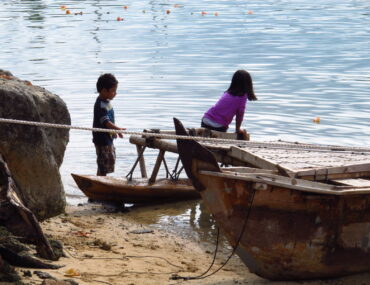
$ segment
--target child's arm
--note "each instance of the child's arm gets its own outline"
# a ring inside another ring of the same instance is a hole
[[[242,119],[241,121],[238,117],[236,120],[236,133],[239,133],[241,130]]]
[[[108,129],[122,130],[126,130],[126,128],[121,128],[117,126],[113,123],[111,121],[107,120],[105,123],[105,127],[110,128]],[[118,133],[118,136],[121,138],[123,138],[123,134],[122,133]]]
[[[236,123],[236,132],[239,133],[244,131],[240,129],[244,118],[244,116],[246,105],[246,100],[242,102],[238,108],[237,112],[236,113],[236,119],[235,117]]]

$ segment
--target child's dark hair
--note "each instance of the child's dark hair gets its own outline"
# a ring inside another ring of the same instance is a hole
[[[96,84],[97,90],[100,93],[101,90],[105,88],[107,90],[117,85],[118,83],[118,82],[114,75],[109,73],[105,73],[107,74],[102,74],[98,79]]]
[[[252,79],[250,75],[247,71],[243,70],[237,70],[234,74],[229,88],[228,88],[227,92],[234,96],[244,96],[246,93],[248,97],[248,100],[253,101],[257,100],[257,98],[254,92]]]

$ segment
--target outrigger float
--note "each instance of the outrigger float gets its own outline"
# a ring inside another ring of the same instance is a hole
[[[370,271],[370,149],[363,149],[282,143],[254,145],[249,143],[242,147],[230,146],[229,155],[251,166],[237,169],[221,169],[213,153],[194,140],[177,139],[177,144],[180,158],[187,174],[200,194],[205,204],[239,256],[252,273],[271,280],[291,280],[329,278]],[[175,119],[176,135],[186,136],[187,132],[179,120]]]
[[[179,178],[180,174],[183,169],[179,164],[180,159],[177,160],[174,170],[171,172],[166,161],[165,156],[165,152],[178,153],[176,143],[161,139],[159,135],[175,135],[175,131],[144,130],[144,133],[155,133],[159,136],[142,136],[134,135],[130,136],[130,143],[135,144],[137,149],[138,156],[132,168],[125,178],[121,177],[88,175],[71,174],[80,190],[89,198],[93,200],[121,203],[139,203],[143,204],[154,203],[159,203],[175,201],[182,201],[192,199],[199,199],[201,194],[193,188],[190,180],[186,178]],[[211,131],[203,128],[189,129],[191,136],[237,140],[239,135],[233,133],[224,133],[215,131]],[[144,153],[147,148],[158,149],[159,151],[155,164],[150,177],[148,177],[146,163],[145,165]],[[215,154],[219,163],[228,164],[238,163],[237,161],[226,154],[224,149],[214,145],[208,146]],[[161,165],[164,165],[166,173],[166,178],[157,178]],[[138,163],[140,168],[141,178],[133,178],[133,174]],[[244,140],[250,139],[248,134],[244,137],[239,137],[239,139]]]

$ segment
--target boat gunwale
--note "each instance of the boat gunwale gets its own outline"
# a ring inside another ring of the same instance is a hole
[[[355,195],[370,194],[370,187],[365,188],[361,187],[354,187],[343,189],[339,186],[332,185],[300,179],[285,177],[280,176],[263,172],[259,173],[249,173],[251,174],[236,172],[231,172],[227,173],[223,172],[217,172],[204,170],[200,170],[198,173],[203,175],[215,177],[219,177],[233,179],[242,180],[250,182],[264,183],[269,185],[287,188],[293,190],[305,192],[309,192],[318,194],[333,195],[341,196],[350,195]],[[283,181],[278,181],[268,180],[265,178],[272,179],[283,179],[293,181],[295,182],[290,184]],[[299,185],[296,185],[301,182],[307,184],[307,182],[314,184],[317,188]]]

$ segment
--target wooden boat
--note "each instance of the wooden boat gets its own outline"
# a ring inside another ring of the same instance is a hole
[[[314,170],[311,164],[306,170],[302,170],[302,160],[295,164],[299,172],[294,170],[294,163],[290,163],[289,172],[283,163],[279,165],[266,158],[250,159],[254,152],[250,150],[245,152],[250,163],[261,163],[269,169],[243,168],[240,172],[221,170],[212,153],[195,141],[180,139],[177,142],[179,154],[187,174],[200,194],[207,207],[239,256],[252,273],[271,280],[289,280],[329,278],[370,271],[370,163],[362,163],[369,158],[369,154],[361,154],[367,156],[357,165],[342,167],[344,178],[339,175],[340,166],[332,166],[323,171],[323,167],[320,163],[320,157],[315,156],[318,167]],[[176,134],[187,135],[181,123],[175,119]],[[308,179],[325,181],[325,183],[296,178],[296,173]],[[362,185],[354,186],[354,180]],[[343,151],[339,156],[347,156]],[[279,161],[289,160],[285,158]]]
[[[154,203],[174,201],[178,201],[201,198],[199,194],[193,187],[188,179],[179,179],[175,181],[168,179],[158,179],[153,183],[149,183],[147,179],[135,179],[131,181],[127,179],[107,176],[83,175],[71,174],[81,191],[88,197],[95,200],[123,203]]]
[[[194,189],[191,183],[188,179],[178,179],[183,168],[178,168],[179,158],[172,172],[169,169],[165,157],[165,152],[177,153],[177,148],[176,143],[172,143],[157,136],[164,135],[174,135],[175,131],[163,131],[156,129],[154,130],[144,130],[144,133],[151,134],[151,136],[142,137],[134,135],[130,137],[130,142],[136,145],[138,156],[132,168],[126,177],[129,179],[113,177],[105,177],[90,175],[82,175],[72,174],[75,181],[82,192],[88,197],[94,200],[128,203],[153,203],[173,201],[177,201],[200,198],[200,194]],[[189,129],[189,133],[193,136],[239,140],[249,140],[249,134],[245,133],[243,136],[233,133],[224,133],[215,131],[211,131],[203,128]],[[159,150],[155,165],[149,178],[148,177],[144,157],[144,152],[147,147]],[[225,159],[225,152],[228,151],[217,148],[213,151],[217,153],[219,161],[225,163],[233,162],[233,158]],[[165,165],[166,177],[170,177],[170,179],[156,179],[161,165]],[[138,164],[140,165],[141,179],[132,178],[134,170]]]

